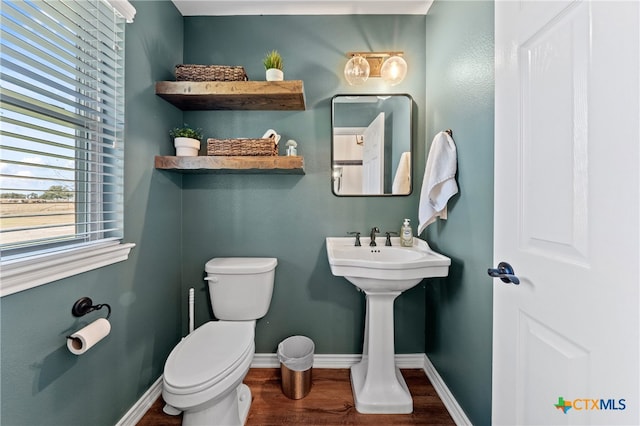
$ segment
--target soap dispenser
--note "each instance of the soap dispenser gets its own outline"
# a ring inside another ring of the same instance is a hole
[[[401,246],[406,247],[413,247],[413,234],[409,219],[405,218],[403,224],[401,228],[400,237]]]

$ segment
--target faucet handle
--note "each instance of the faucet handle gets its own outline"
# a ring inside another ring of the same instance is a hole
[[[386,238],[385,246],[392,246],[391,241],[391,236],[398,236],[399,234],[398,232],[388,231],[390,232],[385,232]]]
[[[354,235],[355,237],[355,246],[361,246],[360,238],[360,234],[362,233],[353,231],[351,232],[347,232],[348,235]]]

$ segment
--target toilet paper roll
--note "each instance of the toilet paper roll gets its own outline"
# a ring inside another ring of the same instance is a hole
[[[70,336],[67,340],[67,346],[70,352],[76,355],[80,355],[83,354],[110,333],[111,326],[108,320],[104,318],[100,318]]]
[[[280,139],[281,139],[281,135],[277,134],[277,132],[276,131],[272,129],[268,129],[264,134],[262,137],[263,139],[268,138],[274,137],[275,139],[275,143],[277,146]]]

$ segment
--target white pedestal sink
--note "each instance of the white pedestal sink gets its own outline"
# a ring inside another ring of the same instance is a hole
[[[392,247],[384,246],[384,238],[374,247],[369,246],[370,239],[361,237],[361,246],[355,246],[355,239],[347,237],[328,237],[326,241],[328,258],[332,273],[336,276],[343,276],[366,294],[366,312],[363,351],[362,360],[351,368],[351,380],[356,410],[362,413],[383,414],[405,414],[413,412],[413,403],[409,390],[399,370],[395,365],[393,304],[396,297],[404,291],[417,285],[423,278],[447,276],[450,263],[450,259],[431,250],[425,241],[415,238],[413,247],[401,247],[399,238],[391,238]]]

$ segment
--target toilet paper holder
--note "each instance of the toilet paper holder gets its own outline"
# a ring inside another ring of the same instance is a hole
[[[75,302],[72,308],[72,314],[76,317],[80,317],[92,312],[106,307],[108,311],[106,318],[100,318],[83,327],[83,328],[70,335],[66,336],[66,345],[70,352],[76,355],[83,354],[97,343],[107,336],[110,332],[111,326],[108,320],[111,314],[111,307],[107,304],[100,304],[94,305],[90,297],[82,297]]]
[[[111,309],[110,305],[106,304],[102,304],[94,305],[92,299],[88,297],[82,297],[75,302],[72,308],[72,314],[76,317],[80,317],[85,315],[93,311],[102,309],[104,307],[108,308],[108,313],[106,319],[110,319],[109,318],[111,314]]]

